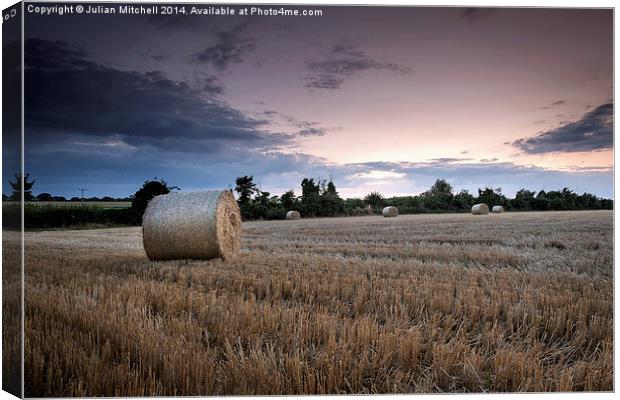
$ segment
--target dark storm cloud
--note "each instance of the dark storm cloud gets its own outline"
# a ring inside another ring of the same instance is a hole
[[[292,139],[291,135],[266,132],[263,128],[263,122],[252,118],[220,101],[214,96],[222,91],[215,81],[206,81],[198,87],[168,79],[163,73],[155,71],[147,72],[125,71],[112,68],[89,61],[84,52],[64,42],[53,42],[37,39],[29,39],[26,43],[26,125],[35,132],[85,133],[102,136],[121,135],[124,141],[131,145],[146,144],[167,149],[183,147],[187,151],[214,152],[224,149],[232,151],[236,148],[250,146],[255,149],[272,149],[288,143]]]
[[[528,138],[523,138],[513,142],[513,146],[517,147],[526,153],[533,154],[539,154],[553,152],[581,152],[608,149],[613,148],[613,103],[608,103],[599,106],[592,111],[585,114],[580,120],[566,123],[557,128],[541,133],[534,137]]]
[[[232,64],[241,63],[246,55],[255,49],[256,44],[254,40],[243,36],[243,32],[251,22],[247,20],[226,31],[221,31],[216,34],[217,42],[213,45],[193,55],[193,59],[198,62],[204,64],[212,64],[219,72],[223,71]]]
[[[202,79],[200,83],[204,91],[213,95],[219,95],[224,93],[224,86],[217,77],[211,76],[207,76]]]
[[[3,82],[3,96],[5,99],[2,116],[2,122],[3,130],[14,132],[21,131],[21,118],[15,118],[21,111],[21,101],[19,101],[21,90],[21,45],[20,41],[12,41],[3,45],[2,51],[4,56],[2,64]],[[5,134],[3,142],[11,141],[11,145],[15,145],[16,135],[9,135]]]
[[[142,58],[150,59],[150,60],[158,62],[165,61],[171,58],[170,57],[170,56],[164,52],[159,49],[152,48],[148,47],[141,55]]]
[[[498,9],[490,8],[482,8],[470,7],[464,9],[461,14],[461,17],[467,20],[471,24],[473,24],[479,20],[490,16],[496,13]]]
[[[252,117],[223,103],[217,96],[222,90],[218,79],[203,75],[191,83],[171,80],[159,71],[142,72],[121,70],[92,62],[85,52],[65,42],[30,39],[26,43],[26,86],[27,166],[40,183],[39,189],[63,195],[76,195],[64,189],[78,182],[87,186],[93,195],[128,195],[134,191],[138,183],[155,176],[162,176],[186,190],[223,187],[234,183],[234,178],[243,174],[269,175],[287,174],[299,169],[327,163],[318,158],[302,154],[285,154],[280,149],[294,150],[300,138],[325,134],[328,130],[316,122],[286,117],[268,110],[259,118]],[[279,118],[288,128],[284,133],[270,123],[273,117]]]
[[[310,73],[304,77],[306,87],[318,89],[340,89],[345,80],[367,70],[385,70],[403,74],[407,74],[412,72],[411,68],[393,63],[386,63],[378,61],[370,57],[350,43],[340,43],[332,46],[324,60],[316,61],[311,61],[307,63],[307,67]]]

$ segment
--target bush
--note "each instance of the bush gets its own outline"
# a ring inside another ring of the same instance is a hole
[[[162,179],[154,178],[154,179],[145,181],[141,188],[132,196],[132,210],[138,215],[140,220],[144,213],[150,200],[159,195],[167,194],[174,190],[179,188],[175,186],[169,186],[167,182]]]
[[[136,226],[141,224],[141,217],[132,208],[115,208],[107,209],[95,206],[70,206],[66,207],[48,206],[26,205],[24,209],[24,215],[25,229],[41,229],[77,227],[93,225],[116,226]],[[14,206],[3,207],[3,219],[8,214],[13,222],[13,214],[19,215],[19,205]],[[17,229],[19,229],[19,223],[17,223]]]

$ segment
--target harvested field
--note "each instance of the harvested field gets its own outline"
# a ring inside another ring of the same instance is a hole
[[[26,396],[103,396],[251,394],[552,391],[613,391],[613,219],[611,210],[587,212],[509,213],[484,216],[460,215],[402,215],[395,219],[378,216],[243,223],[241,257],[231,260],[149,262],[142,248],[141,228],[35,232],[26,233]]]

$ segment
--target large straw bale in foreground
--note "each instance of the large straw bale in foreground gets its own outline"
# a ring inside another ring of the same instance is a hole
[[[286,217],[287,220],[296,220],[301,218],[300,213],[297,211],[292,210],[287,212]]]
[[[477,204],[472,207],[471,211],[473,215],[485,215],[489,213],[489,206],[483,203],[479,203],[481,204]]]
[[[492,207],[492,212],[495,213],[503,213],[504,211],[504,210],[503,206],[502,206],[497,205]]]
[[[385,207],[382,211],[382,215],[385,217],[397,217],[399,213],[399,211],[397,207],[393,206],[387,206],[389,207]]]
[[[150,260],[190,259],[209,259],[219,257],[225,259],[233,258],[239,253],[241,230],[241,217],[239,208],[231,192],[227,190],[186,193],[172,193],[155,197],[149,203],[144,215],[142,224],[144,248]]]

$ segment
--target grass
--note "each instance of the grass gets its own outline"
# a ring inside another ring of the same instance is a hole
[[[613,220],[611,211],[500,214],[484,216],[458,215],[401,216],[397,218],[365,217],[243,223],[243,251],[237,260],[149,262],[143,253],[139,228],[26,233],[26,396],[103,396],[250,394],[553,391],[613,391]],[[5,251],[5,262],[14,255]]]

